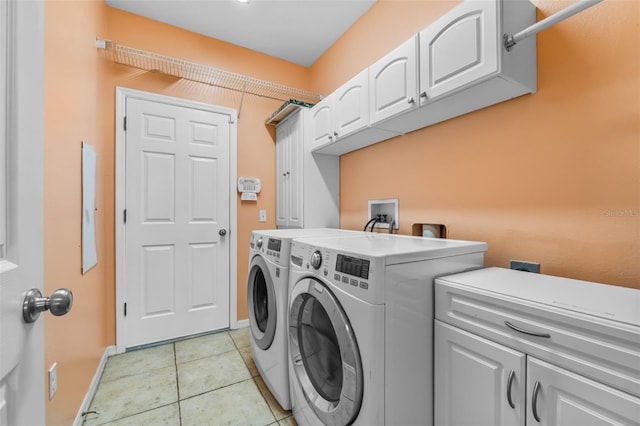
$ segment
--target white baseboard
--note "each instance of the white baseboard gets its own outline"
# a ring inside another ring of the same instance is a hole
[[[233,325],[229,328],[234,329],[238,329],[242,328],[249,327],[249,319],[247,318],[248,319],[238,320],[236,321],[235,325]]]
[[[110,346],[106,347],[91,383],[74,421],[73,426],[82,426],[84,418],[81,413],[88,411],[96,391],[107,361],[108,357],[117,354],[116,346]]]

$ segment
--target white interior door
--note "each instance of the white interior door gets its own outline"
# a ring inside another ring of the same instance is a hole
[[[230,115],[210,111],[132,97],[126,99],[126,204],[125,247],[126,273],[125,347],[129,347],[229,327],[229,290],[230,248],[228,232],[229,226],[229,159]]]
[[[0,2],[0,308],[0,425],[45,425],[44,396],[44,364],[43,319],[27,325],[22,319],[22,304],[27,290],[31,288],[43,289],[43,126],[44,6],[41,1],[4,1]]]

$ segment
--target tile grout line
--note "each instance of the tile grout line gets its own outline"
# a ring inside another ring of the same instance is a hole
[[[177,352],[175,343],[176,342],[172,343],[173,348],[174,360],[175,374],[176,378],[177,398],[177,403],[180,426],[182,426],[182,420],[181,405],[180,388],[178,372]]]

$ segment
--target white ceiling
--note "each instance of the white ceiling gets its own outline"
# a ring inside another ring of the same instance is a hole
[[[305,66],[310,66],[356,21],[374,4],[376,0],[252,0],[248,3],[241,3],[236,0],[105,0],[107,5],[139,15],[234,44]]]

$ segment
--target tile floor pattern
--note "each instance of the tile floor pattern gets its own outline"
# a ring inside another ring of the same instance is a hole
[[[137,426],[149,425],[204,426],[231,425],[268,425],[297,426],[289,411],[283,410],[269,391],[258,372],[252,358],[248,327],[193,338],[130,352],[109,357],[88,412],[97,410],[99,414],[90,413],[85,416],[84,425]]]

